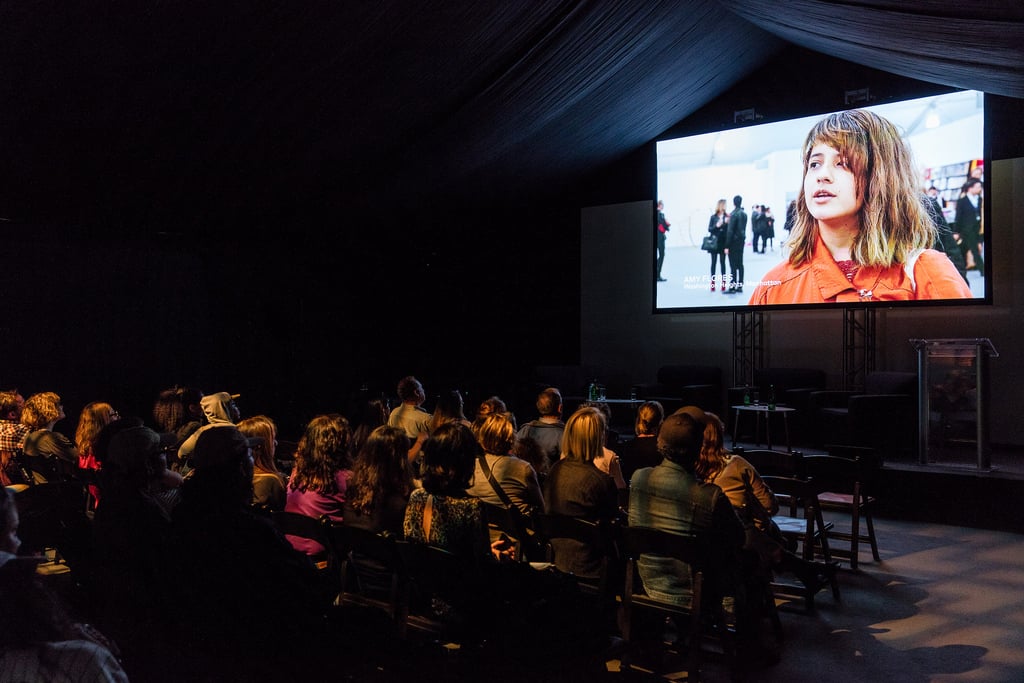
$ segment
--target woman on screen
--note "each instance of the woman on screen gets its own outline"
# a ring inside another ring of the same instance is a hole
[[[909,150],[893,123],[868,111],[854,110],[827,115],[810,130],[803,147],[803,191],[798,198],[788,260],[768,271],[751,296],[750,304],[789,304],[971,298],[971,292],[945,254],[931,249],[935,239],[934,228],[924,208]]]
[[[710,268],[711,283],[710,288],[713,293],[716,289],[716,263],[719,263],[722,276],[721,291],[725,293],[728,279],[725,262],[725,237],[729,215],[726,211],[726,199],[720,199],[717,203],[716,210],[709,220],[708,231],[709,235],[715,238],[717,247],[709,250],[711,259]]]

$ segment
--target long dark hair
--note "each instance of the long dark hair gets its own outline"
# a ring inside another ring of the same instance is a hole
[[[337,492],[335,473],[348,467],[350,463],[349,450],[351,431],[348,420],[339,414],[319,415],[309,423],[297,446],[295,464],[290,483],[291,490],[310,491],[329,495]]]
[[[462,495],[472,484],[474,472],[475,460],[482,450],[470,429],[459,423],[448,423],[439,427],[423,445],[423,460],[421,470],[422,486],[429,493],[439,495]]]
[[[376,504],[393,493],[407,499],[412,489],[412,480],[408,457],[410,442],[403,429],[384,425],[373,430],[356,458],[351,476],[348,483],[347,500],[354,509],[363,514],[371,514]]]

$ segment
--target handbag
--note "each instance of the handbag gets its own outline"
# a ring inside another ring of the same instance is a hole
[[[718,247],[718,239],[715,235],[709,234],[704,236],[701,246],[701,250],[712,252],[717,251]]]

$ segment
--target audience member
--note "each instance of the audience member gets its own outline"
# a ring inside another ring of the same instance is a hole
[[[492,547],[488,534],[480,499],[467,495],[467,489],[471,486],[477,457],[482,450],[470,429],[460,424],[451,423],[442,426],[425,442],[423,450],[422,487],[412,492],[406,511],[403,528],[406,540],[433,545],[465,557],[481,560],[492,555],[497,558],[505,548],[501,545]]]
[[[509,412],[505,403],[502,399],[497,396],[492,396],[482,401],[478,408],[474,422],[483,418],[493,413],[504,413]]]
[[[658,401],[646,401],[638,407],[634,428],[635,438],[620,447],[622,475],[627,482],[631,480],[634,472],[639,469],[647,467],[653,467],[661,463],[662,458],[657,447],[657,435],[664,418],[664,408]]]
[[[257,444],[253,449],[254,470],[253,479],[253,503],[274,511],[283,510],[286,496],[286,479],[276,467],[275,456],[277,445],[277,429],[275,423],[267,416],[260,415],[240,421],[237,428],[248,438],[257,440]]]
[[[372,431],[356,458],[349,478],[344,509],[344,524],[377,532],[388,532],[401,536],[407,503],[412,490],[412,476],[407,457],[409,442],[404,430],[383,424]]]
[[[517,433],[517,439],[521,441],[529,439],[535,442],[543,454],[543,465],[538,471],[539,475],[546,476],[552,465],[560,459],[561,440],[565,426],[561,419],[562,411],[562,398],[559,390],[554,387],[548,387],[540,392],[536,401],[536,407],[539,415],[538,419],[530,421],[522,426]]]
[[[617,490],[614,480],[595,466],[595,460],[603,456],[606,422],[603,413],[595,407],[582,407],[573,414],[566,423],[562,443],[562,459],[553,465],[545,486],[544,499],[548,513],[581,518],[590,521],[612,521],[618,514]],[[572,539],[552,539],[556,567],[563,571],[587,578],[598,578],[603,571],[606,559],[602,549],[588,547]]]
[[[442,424],[450,422],[457,422],[471,428],[471,424],[464,414],[464,402],[461,394],[457,389],[442,393],[438,396],[430,423],[430,431],[432,432]]]
[[[785,542],[778,527],[771,519],[778,511],[778,504],[774,495],[751,464],[740,456],[728,452],[724,446],[724,424],[716,414],[707,411],[705,417],[704,440],[695,470],[698,480],[718,486],[729,500],[744,527],[745,537],[744,550],[756,557],[759,571],[766,575],[773,569],[793,572],[807,586],[816,589],[835,572],[836,565],[806,561],[784,548]]]
[[[429,432],[431,415],[421,407],[427,398],[422,385],[414,376],[406,376],[398,383],[397,390],[398,396],[402,403],[392,411],[388,419],[389,425],[403,428],[411,441],[424,438]]]
[[[154,404],[153,411],[153,416],[159,431],[166,434],[173,434],[175,438],[174,445],[175,456],[180,445],[203,425],[204,415],[201,403],[204,397],[202,391],[194,388],[176,386],[160,392]]]
[[[92,527],[95,551],[93,566],[94,602],[98,624],[119,643],[134,671],[157,672],[169,656],[164,639],[153,637],[167,628],[171,605],[167,598],[167,586],[177,578],[168,574],[166,548],[170,532],[170,514],[159,498],[166,469],[166,462],[159,435],[136,418],[127,418],[105,425],[94,441],[94,452],[103,465],[97,476],[103,499],[96,510]]]
[[[27,485],[14,459],[16,453],[21,450],[25,439],[31,429],[20,422],[25,400],[16,389],[0,392],[0,484],[6,486],[16,484]]]
[[[243,436],[234,425],[202,431],[196,443],[192,458],[194,470],[182,489],[182,501],[173,513],[169,548],[173,575],[175,628],[169,632],[181,654],[179,679],[224,680],[266,680],[279,677],[282,664],[287,660],[293,676],[309,676],[317,661],[313,655],[324,648],[324,612],[331,599],[307,556],[295,551],[267,518],[254,512],[251,505],[253,463],[250,449],[257,444]]]
[[[314,518],[325,516],[336,522],[342,521],[349,479],[351,475],[349,451],[351,432],[347,419],[337,414],[316,416],[308,425],[298,444],[294,468],[289,481],[284,511],[301,514]],[[311,539],[288,536],[289,540],[296,549],[311,555],[317,555],[325,550],[320,544]]]
[[[354,426],[352,438],[352,453],[357,454],[361,452],[371,433],[381,426],[388,424],[389,413],[386,401],[381,398],[370,398],[362,402],[358,410],[357,421]]]
[[[92,473],[100,469],[100,463],[97,459],[94,446],[101,429],[120,417],[110,404],[103,402],[93,402],[86,405],[81,412],[75,435],[75,441],[79,456],[78,468],[83,471],[83,478],[87,480],[93,479]],[[95,501],[99,501],[99,491],[95,482],[90,481],[88,488],[90,494]]]
[[[32,431],[24,439],[23,450],[27,456],[43,457],[53,463],[55,476],[62,478],[76,478],[78,469],[79,454],[75,446],[63,434],[53,431],[55,424],[65,417],[63,406],[59,395],[53,392],[43,392],[32,395],[25,403],[21,418],[22,423]]]
[[[513,542],[520,541],[525,542],[526,527],[533,513],[543,511],[544,503],[536,472],[530,464],[511,454],[515,438],[514,426],[508,414],[493,414],[488,416],[473,429],[482,450],[477,456],[474,470],[473,485],[467,490],[468,494],[498,507],[514,508],[513,514],[523,528],[499,528],[491,524],[490,535],[492,541],[499,540],[503,532],[508,532]]]
[[[240,413],[234,399],[238,396],[223,392],[218,392],[201,398],[200,404],[207,423],[197,429],[187,438],[183,441],[178,449],[177,456],[183,470],[187,472],[191,467],[189,460],[199,436],[207,430],[224,427],[233,427],[240,420]]]

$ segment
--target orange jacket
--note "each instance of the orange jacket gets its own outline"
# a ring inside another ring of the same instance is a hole
[[[860,267],[851,283],[836,264],[827,248],[819,237],[811,260],[795,268],[787,261],[771,269],[757,285],[750,299],[750,304],[798,304],[843,302],[888,301],[923,299],[947,299],[972,298],[972,293],[964,280],[944,253],[929,249],[921,252],[913,266],[913,279],[909,276],[906,268],[899,264],[888,267]]]

